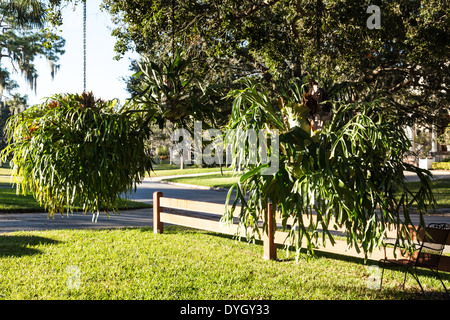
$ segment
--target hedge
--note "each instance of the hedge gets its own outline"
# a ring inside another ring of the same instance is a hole
[[[450,170],[450,162],[446,161],[447,162],[436,162],[432,163],[432,169],[439,170]]]

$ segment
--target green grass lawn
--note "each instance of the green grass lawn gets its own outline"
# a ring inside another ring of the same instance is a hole
[[[220,174],[214,174],[201,176],[191,177],[180,177],[176,178],[166,179],[166,181],[189,184],[205,186],[210,187],[221,187],[228,188],[230,187],[239,180],[240,176],[232,172],[224,172],[223,176],[219,173]]]
[[[11,187],[0,187],[0,213],[17,212],[17,213],[26,212],[44,212],[44,207],[39,205],[32,195],[16,195],[16,189]]]
[[[167,227],[164,234],[154,234],[151,229],[79,230],[65,230],[18,232],[0,235],[0,299],[153,299],[157,300],[178,299],[196,300],[209,299],[215,300],[228,299],[248,300],[259,299],[323,299],[330,300],[353,299],[357,300],[422,298],[419,287],[412,278],[408,278],[406,292],[401,287],[403,273],[387,270],[382,290],[372,289],[368,284],[373,271],[360,260],[320,254],[310,258],[302,255],[298,261],[287,255],[285,249],[278,249],[279,261],[267,261],[262,258],[262,246],[210,233],[181,228]],[[440,282],[426,273],[420,277],[429,298],[442,299]],[[444,281],[450,287],[448,273]]]
[[[433,180],[432,183],[432,187],[433,193],[437,203],[437,208],[450,208],[450,179],[441,179],[439,180]],[[410,185],[413,191],[417,191],[420,187],[420,183],[418,182],[409,182]]]
[[[207,167],[201,168],[194,166],[189,166],[183,169],[179,169],[179,165],[173,165],[162,163],[164,164],[160,164],[154,165],[154,171],[149,175],[146,176],[153,177],[159,177],[164,176],[179,175],[199,173],[220,172],[220,167]],[[230,168],[223,167],[222,170],[225,171],[230,171]]]
[[[382,291],[368,287],[373,270],[361,260],[319,253],[317,257],[301,256],[298,262],[284,249],[278,248],[278,261],[267,261],[262,258],[262,246],[207,232],[177,227],[166,227],[164,234],[154,235],[151,229],[65,230],[18,232],[0,235],[0,299],[176,299],[196,300],[200,299],[244,299],[315,299],[337,300],[344,299],[366,300],[381,299],[422,299],[418,285],[408,276],[406,292],[401,287],[404,273],[387,270]],[[17,196],[14,188],[0,187],[0,212],[39,211],[43,210],[31,196]],[[194,178],[182,178],[181,182],[223,187],[229,186],[238,179],[228,172],[224,176],[218,175],[199,176]],[[429,295],[424,298],[442,299],[440,282],[424,270],[420,279]],[[181,170],[161,166],[160,175],[171,175],[176,172],[191,173],[218,171],[218,168],[193,168]],[[448,197],[450,180],[433,183],[437,193],[442,193],[442,204]],[[134,202],[128,202],[128,209],[148,205]],[[450,288],[450,273],[444,275],[446,287]],[[9,176],[3,184],[9,185]]]
[[[16,189],[11,187],[4,187],[0,186],[0,213],[14,213],[37,212],[41,212],[45,211],[43,206],[40,206],[38,202],[34,198],[32,195],[16,195]],[[122,200],[119,206],[119,210],[134,209],[138,209],[151,207],[151,205],[149,204],[133,201],[126,200]]]

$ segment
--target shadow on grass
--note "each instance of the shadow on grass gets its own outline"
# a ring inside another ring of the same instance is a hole
[[[34,246],[60,243],[56,240],[38,236],[7,235],[0,235],[0,258],[7,256],[18,257],[28,255],[33,255],[42,253],[40,249],[32,248]]]
[[[375,265],[379,267],[378,260],[369,259],[365,260],[363,258],[355,257],[328,252],[320,250],[316,250],[314,256],[316,258],[325,258],[339,261],[343,261],[356,264],[363,266],[368,266]],[[164,233],[170,234],[179,233],[192,233],[201,232],[216,237],[244,242],[248,242],[247,238],[241,237],[242,238],[232,235],[223,234],[191,228],[179,226],[165,226]],[[282,259],[277,259],[278,263],[294,261],[296,255],[295,248],[291,247],[288,248],[284,245],[277,245],[277,249],[287,250],[292,253],[291,257]],[[417,273],[419,277],[432,278],[436,278],[436,275],[431,270],[418,268]],[[440,271],[439,273],[443,281],[450,281],[450,273]],[[444,293],[434,291],[429,293],[431,296],[448,298],[448,296]],[[422,293],[411,292],[409,297],[417,298],[422,296]],[[262,246],[263,242],[255,239],[254,244]],[[402,289],[397,292],[393,295],[399,294],[401,295],[405,294]],[[307,253],[306,249],[301,249],[301,253],[306,255]],[[154,230],[150,227],[145,229],[145,231],[150,231]],[[387,267],[387,269],[396,269]]]

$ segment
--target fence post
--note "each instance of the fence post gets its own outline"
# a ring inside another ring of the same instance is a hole
[[[163,195],[163,193],[158,191],[157,191],[153,193],[153,229],[154,233],[163,233],[163,224],[160,220],[160,214],[161,210],[160,203],[160,199]]]
[[[272,208],[272,204],[270,203],[269,202],[268,207],[267,218],[268,232],[267,234],[263,232],[263,237],[264,255],[264,259],[271,260],[276,260],[277,258],[277,249],[276,245],[274,241],[275,223]]]

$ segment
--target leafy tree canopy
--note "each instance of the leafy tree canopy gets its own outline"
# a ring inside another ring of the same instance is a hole
[[[162,128],[168,120],[176,127],[193,129],[195,121],[203,121],[205,129],[211,127],[216,128],[225,126],[231,103],[223,98],[223,86],[210,84],[196,74],[191,72],[196,63],[195,59],[187,57],[184,53],[177,50],[172,57],[167,57],[156,63],[149,56],[142,56],[136,67],[139,71],[128,81],[128,88],[134,99],[128,107],[136,111],[140,110],[146,112],[148,118],[152,118]]]
[[[323,230],[323,238],[334,239],[328,229],[337,226],[345,228],[349,245],[361,245],[366,254],[383,244],[387,230],[393,225],[398,229],[398,245],[407,245],[411,240],[408,228],[412,223],[408,215],[413,207],[418,210],[423,224],[423,215],[434,205],[429,172],[403,163],[403,159],[410,146],[402,128],[394,121],[405,123],[418,120],[440,124],[448,122],[448,40],[446,36],[448,6],[435,1],[376,1],[382,12],[381,29],[369,29],[366,23],[368,2],[353,1],[289,0],[130,1],[104,0],[103,7],[111,13],[117,26],[113,33],[118,39],[116,47],[119,56],[132,48],[141,54],[143,66],[135,84],[137,105],[141,99],[142,109],[125,108],[118,114],[96,103],[89,107],[77,97],[60,97],[11,120],[9,135],[15,142],[7,152],[14,150],[15,157],[28,156],[17,160],[15,169],[32,182],[29,187],[56,211],[63,205],[79,199],[89,210],[98,211],[104,205],[114,207],[117,191],[128,190],[152,164],[145,162],[144,129],[150,120],[160,116],[184,123],[195,119],[195,110],[204,113],[216,104],[204,99],[204,84],[213,84],[231,88],[238,78],[258,78],[257,84],[249,81],[238,90],[231,91],[228,97],[233,99],[229,128],[241,133],[247,129],[270,129],[279,139],[279,170],[272,174],[261,174],[269,164],[264,160],[251,164],[236,186],[237,192],[234,204],[243,203],[239,221],[250,231],[270,201],[281,212],[284,226],[292,219],[292,241],[299,249],[304,238],[311,252],[319,241],[319,229]],[[405,184],[404,171],[413,171],[420,179],[423,187],[415,194]],[[58,176],[43,171],[42,166],[48,162],[60,167],[56,172],[70,171]],[[103,177],[117,178],[122,175],[127,178],[111,188]],[[319,87],[295,80],[310,75],[319,83]],[[126,141],[135,143],[133,159],[129,156],[130,146],[123,147]],[[304,217],[311,217],[314,209],[317,222],[305,223]],[[236,133],[234,143],[246,140]],[[93,182],[96,172],[106,172]],[[74,151],[59,152],[70,146]],[[56,10],[52,18],[59,23]],[[117,148],[117,152],[106,152],[110,148]],[[177,53],[181,51],[186,54],[182,59]],[[307,85],[315,89],[308,94]],[[192,79],[201,79],[197,86]],[[74,189],[62,189],[69,184]]]
[[[28,95],[23,96],[18,93],[16,93],[11,96],[7,96],[7,101],[0,101],[0,151],[7,146],[7,139],[5,131],[4,133],[4,128],[8,119],[11,115],[16,114],[26,109],[28,100]]]
[[[450,68],[448,29],[449,7],[448,2],[411,0],[382,1],[260,0],[155,1],[141,0],[131,1],[105,0],[102,7],[112,14],[117,27],[112,34],[117,37],[116,50],[119,57],[128,50],[148,54],[156,58],[171,54],[176,47],[182,47],[189,55],[200,57],[194,70],[215,82],[228,83],[242,76],[258,75],[275,88],[293,76],[300,77],[309,74],[319,80],[331,78],[339,82],[352,82],[360,84],[359,91],[368,90],[380,97],[389,97],[392,101],[384,106],[390,109],[391,116],[402,122],[423,121],[445,127],[448,119]],[[370,29],[366,26],[369,15],[366,10],[371,3],[381,8],[381,29]],[[360,100],[360,96],[354,95],[354,101]]]

